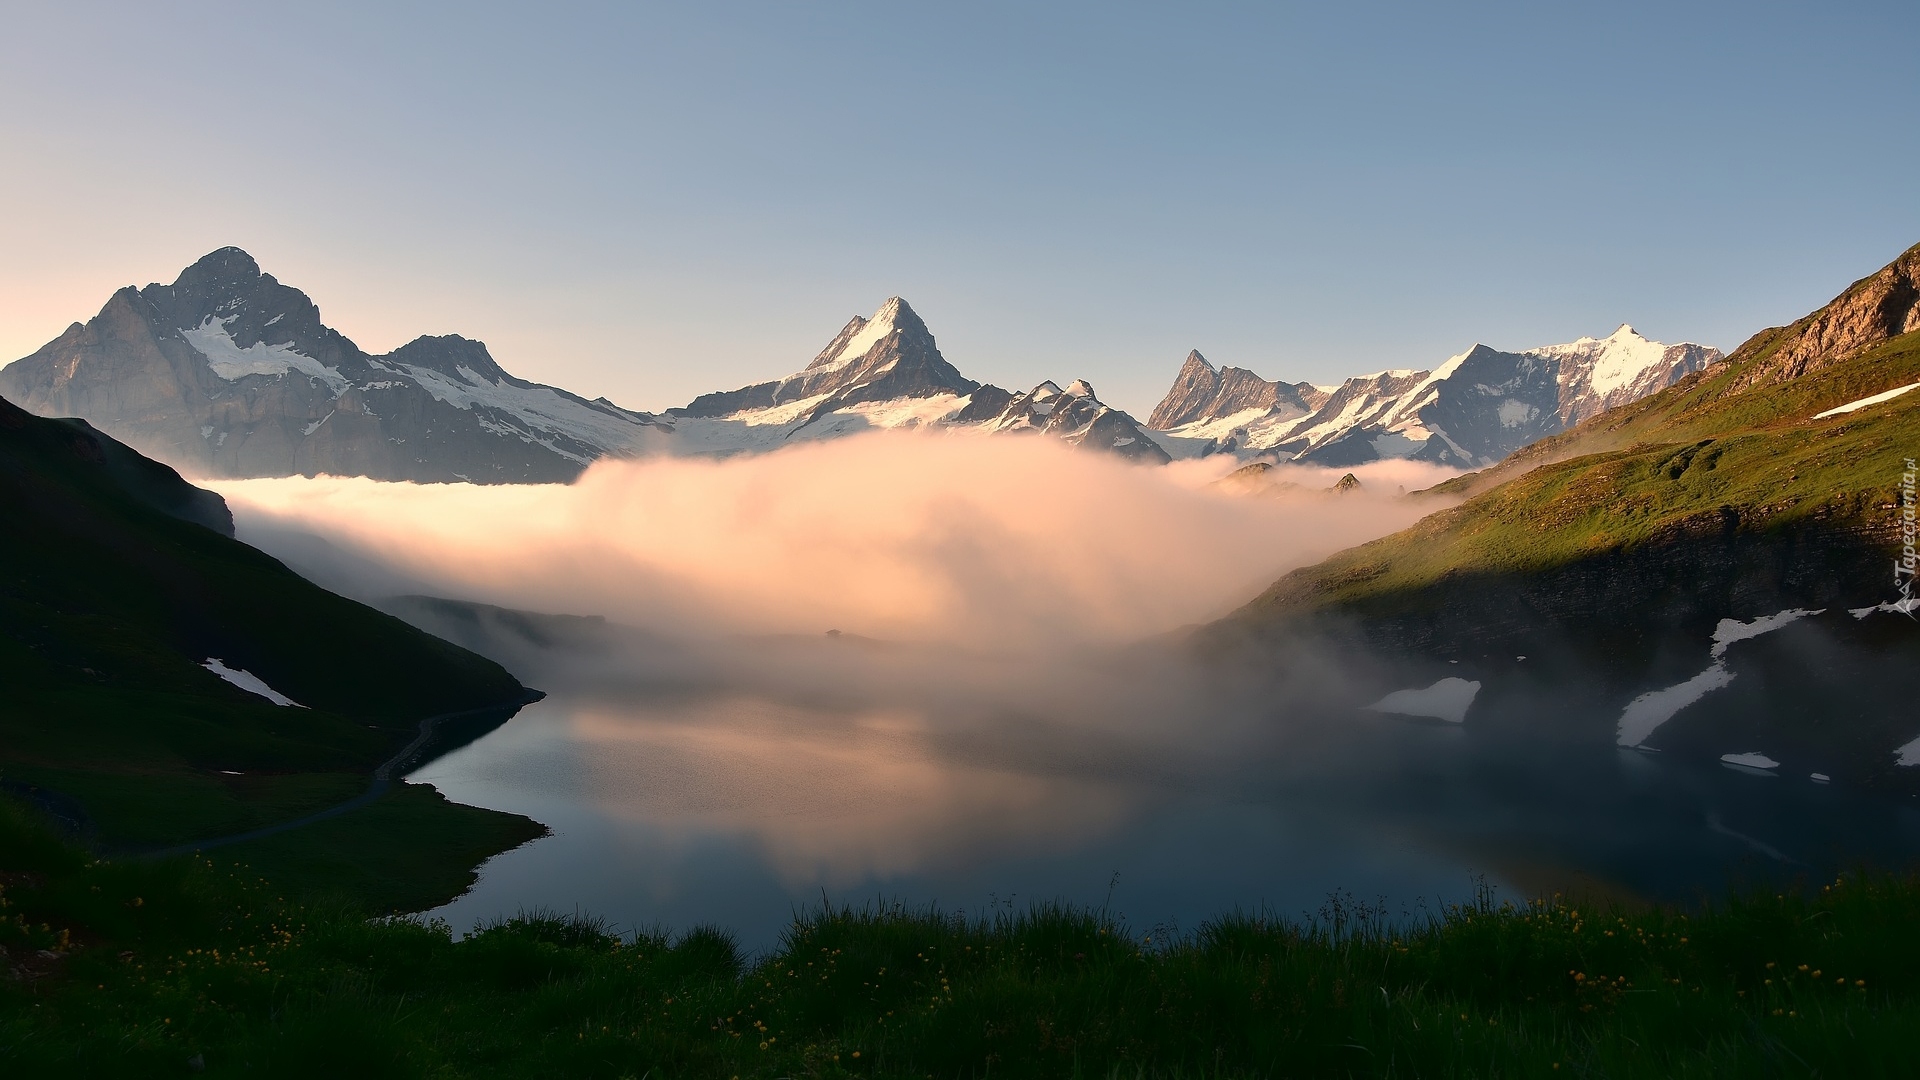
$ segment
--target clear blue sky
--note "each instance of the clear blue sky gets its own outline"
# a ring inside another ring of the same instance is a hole
[[[0,5],[0,360],[25,355],[125,284],[167,279],[204,251],[232,242],[314,297],[330,323],[377,351],[426,332],[479,336],[513,372],[647,409],[797,369],[851,316],[905,294],[963,372],[1012,387],[1085,376],[1111,402],[1144,414],[1190,348],[1273,377],[1322,381],[1383,367],[1428,366],[1476,341],[1521,348],[1633,324],[1651,337],[1732,346],[1753,330],[1800,315],[1920,239],[1920,3],[1411,5],[1141,4],[85,4]]]

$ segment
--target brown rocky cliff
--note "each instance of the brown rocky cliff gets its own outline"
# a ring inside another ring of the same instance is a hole
[[[1730,388],[1730,392],[1784,382],[1849,358],[1885,340],[1920,328],[1920,245],[1915,245],[1877,273],[1858,281],[1824,307],[1789,326],[1761,332],[1733,352],[1728,361],[1735,364],[1751,361],[1751,367]]]

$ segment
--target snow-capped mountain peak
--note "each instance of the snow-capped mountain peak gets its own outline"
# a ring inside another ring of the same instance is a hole
[[[888,299],[870,319],[856,316],[830,344],[804,370],[805,374],[837,371],[859,361],[899,331],[898,322],[909,321],[924,330],[924,326],[903,298],[896,296]]]
[[[92,320],[0,372],[0,391],[36,413],[81,416],[138,449],[197,476],[270,476],[325,472],[399,480],[515,482],[568,480],[599,456],[631,454],[660,431],[655,418],[512,377],[499,367],[481,343],[458,337],[422,337],[385,356],[371,356],[324,323],[310,298],[263,272],[248,253],[232,247],[215,250],[182,271],[173,284],[121,289]]]
[[[1063,388],[1049,379],[1020,394],[965,379],[940,355],[926,326],[903,299],[893,296],[871,318],[854,317],[806,368],[783,379],[698,398],[684,409],[671,410],[676,444],[684,453],[723,454],[768,450],[797,441],[811,441],[865,430],[922,427],[990,433],[1043,432],[1073,445],[1107,450],[1138,460],[1166,462],[1167,454],[1127,414],[1102,404],[1084,379]]]
[[[1581,337],[1570,343],[1545,346],[1530,350],[1532,354],[1560,359],[1585,370],[1585,381],[1595,394],[1604,398],[1630,388],[1670,362],[1669,346],[1644,338],[1630,325],[1624,323],[1606,338]]]
[[[830,410],[847,404],[950,395],[962,398],[980,385],[964,377],[942,357],[930,331],[904,299],[892,296],[869,318],[854,317],[805,368],[782,379],[727,391],[703,395],[681,409],[670,410],[671,415],[713,419],[733,417],[812,402],[810,408]]]

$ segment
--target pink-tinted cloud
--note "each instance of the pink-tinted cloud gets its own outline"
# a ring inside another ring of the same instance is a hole
[[[1384,482],[1353,495],[1246,498],[1208,487],[1200,470],[1141,467],[1041,438],[991,438],[894,432],[801,446],[753,458],[602,461],[571,486],[412,485],[327,477],[218,482],[236,512],[241,535],[300,564],[317,550],[288,539],[306,533],[327,541],[333,583],[367,595],[407,589],[531,610],[598,615],[639,627],[700,633],[820,633],[830,628],[876,637],[1003,646],[1132,640],[1221,615],[1287,570],[1406,525],[1434,507],[1391,498]]]

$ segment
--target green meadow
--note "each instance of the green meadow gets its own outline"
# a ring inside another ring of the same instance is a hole
[[[799,915],[770,954],[747,957],[722,928],[621,929],[580,914],[525,913],[455,941],[445,924],[378,916],[379,853],[313,874],[313,852],[260,850],[152,861],[95,859],[15,802],[0,805],[0,853],[9,869],[0,896],[0,939],[14,976],[0,984],[0,1071],[12,1076],[537,1077],[1670,1077],[1911,1075],[1913,1033],[1920,1030],[1920,877],[1864,876],[1786,892],[1749,892],[1687,912],[1559,899],[1509,903],[1494,896],[1408,920],[1336,900],[1307,920],[1256,913],[1227,914],[1188,933],[1146,933],[1100,911],[1043,906],[976,919],[909,907],[824,907]],[[419,808],[387,807],[351,834],[388,829]]]

